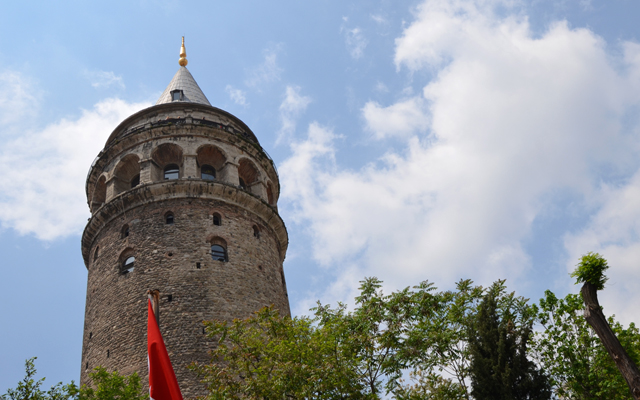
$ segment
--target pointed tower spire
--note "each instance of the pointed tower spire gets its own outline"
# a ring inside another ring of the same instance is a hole
[[[186,58],[186,50],[184,42],[184,36],[182,36],[182,43],[180,51],[180,54],[179,65],[185,68],[188,63],[187,59]]]
[[[170,83],[157,101],[156,105],[177,101],[197,103],[211,105],[193,77],[186,67],[188,62],[186,58],[186,51],[184,43],[184,35],[182,38],[182,45],[180,51],[180,56],[179,63],[180,67]]]

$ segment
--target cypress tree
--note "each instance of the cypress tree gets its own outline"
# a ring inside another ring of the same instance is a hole
[[[551,398],[551,388],[548,378],[536,368],[535,364],[527,358],[527,345],[532,329],[530,324],[516,328],[511,310],[504,310],[503,315],[499,315],[495,294],[490,292],[484,298],[479,307],[474,326],[474,331],[470,332],[469,342],[471,357],[470,373],[472,386],[472,396],[477,400],[545,400]]]

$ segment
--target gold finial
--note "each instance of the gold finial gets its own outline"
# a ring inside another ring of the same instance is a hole
[[[184,36],[182,36],[182,43],[180,51],[180,54],[179,65],[185,67],[188,63],[188,62],[186,58],[186,51],[184,43]]]

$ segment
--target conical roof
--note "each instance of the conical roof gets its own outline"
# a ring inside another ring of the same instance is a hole
[[[181,66],[169,84],[160,97],[156,104],[156,105],[174,102],[187,102],[203,104],[211,106],[211,105],[191,74],[185,66]],[[182,95],[179,100],[172,100],[172,96],[171,92],[175,90],[182,90]]]

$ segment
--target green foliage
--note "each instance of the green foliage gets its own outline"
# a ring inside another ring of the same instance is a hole
[[[536,310],[538,320],[544,330],[535,334],[535,349],[538,361],[542,364],[549,375],[555,393],[559,398],[572,399],[632,399],[628,386],[598,338],[586,321],[583,315],[583,302],[580,295],[570,294],[563,299],[559,299],[550,291],[546,291]],[[626,330],[611,317],[609,323],[625,349],[637,364],[640,358],[640,334],[633,323]]]
[[[341,347],[355,362],[354,366],[358,379],[361,383],[367,396],[378,398],[383,392],[388,393],[396,389],[403,370],[419,350],[412,346],[409,339],[416,320],[420,315],[430,315],[437,306],[437,297],[431,293],[435,288],[430,284],[425,282],[412,291],[408,288],[385,296],[380,289],[382,283],[376,278],[368,278],[361,282],[360,296],[356,297],[356,306],[352,312],[346,312],[343,304],[335,309],[320,305],[314,309],[320,329],[326,329],[327,322],[334,326],[339,326]]]
[[[580,262],[576,266],[576,268],[570,275],[576,279],[576,284],[585,283],[589,283],[595,286],[597,290],[602,290],[608,278],[604,275],[604,271],[608,269],[609,267],[606,260],[598,253],[589,252],[581,258]]]
[[[484,296],[489,293],[496,299],[498,315],[509,313],[515,326],[530,326],[534,316],[526,299],[507,292],[505,282],[501,280],[496,282],[488,288],[476,286],[469,280],[461,280],[456,285],[456,291],[434,292],[429,302],[414,301],[414,314],[411,327],[407,329],[407,339],[403,344],[402,354],[406,354],[407,365],[422,373],[414,386],[405,386],[403,390],[413,387],[416,392],[420,393],[420,386],[432,392],[436,387],[454,387],[462,393],[463,398],[470,399],[470,390],[468,386],[470,379],[470,366],[471,358],[469,342],[471,332],[473,332],[477,317],[478,308]],[[422,285],[415,288],[418,295],[423,288]]]
[[[197,365],[193,368],[201,375],[210,392],[206,399],[285,398],[308,399],[359,398],[358,394],[363,389],[355,374],[353,362],[348,353],[343,351],[338,339],[343,332],[329,320],[324,330],[316,329],[309,318],[281,318],[273,308],[264,308],[247,320],[235,320],[231,323],[223,322],[207,322],[208,336],[218,339],[218,346],[212,353],[212,362],[207,365]]]
[[[532,330],[532,313],[513,313],[518,308],[511,306],[500,308],[498,302],[499,288],[495,288],[485,295],[477,313],[469,337],[469,349],[471,357],[470,375],[472,384],[472,394],[475,400],[493,399],[502,400],[549,399],[551,395],[551,388],[546,376],[538,370],[534,363],[527,358],[528,352],[527,346]]]
[[[415,393],[438,391],[441,386],[454,387],[462,392],[465,399],[469,399],[468,388],[469,350],[467,345],[469,329],[475,316],[477,307],[484,293],[482,286],[474,286],[471,280],[462,280],[457,283],[455,291],[433,292],[434,287],[426,282],[416,287],[417,291],[413,293],[413,317],[407,330],[407,338],[401,351],[407,365],[421,372],[412,378],[417,382],[412,386]],[[439,376],[443,373],[450,379]]]
[[[390,391],[395,387],[405,365],[399,353],[409,320],[413,317],[415,296],[407,289],[385,297],[380,290],[381,284],[375,277],[362,282],[361,293],[356,299],[356,309],[349,313],[343,303],[334,308],[320,304],[314,309],[315,318],[282,318],[271,308],[263,309],[247,320],[234,320],[231,324],[224,322],[212,322],[207,324],[209,336],[218,339],[218,344],[210,364],[195,367],[209,387],[209,399],[236,398],[283,398],[328,399],[339,398],[378,399],[385,390]],[[431,289],[425,286],[425,293]]]
[[[35,364],[36,356],[25,361],[25,367],[26,373],[24,379],[20,381],[15,389],[8,389],[6,394],[0,396],[1,400],[61,400],[73,398],[71,393],[75,387],[75,383],[63,386],[61,382],[53,386],[47,391],[42,390],[41,387],[46,378],[35,380],[36,371]]]
[[[193,366],[210,389],[207,399],[376,399],[391,397],[402,400],[468,400],[472,398],[529,399],[548,398],[550,386],[558,399],[626,399],[631,397],[628,387],[600,342],[582,316],[582,301],[579,295],[569,295],[561,300],[548,290],[538,305],[530,306],[527,299],[508,292],[504,281],[498,281],[486,289],[468,280],[460,280],[453,291],[438,291],[429,281],[384,296],[381,282],[374,277],[361,281],[360,292],[353,310],[340,303],[334,308],[319,303],[312,317],[281,317],[273,308],[265,308],[246,320],[207,323],[208,335],[218,342],[210,364]],[[0,400],[139,400],[148,399],[136,374],[127,377],[98,368],[91,372],[92,385],[78,388],[73,382],[67,385],[58,384],[46,391],[42,389],[44,378],[37,381],[34,359],[26,360],[26,376],[15,389],[9,389]],[[633,323],[626,329],[610,318],[609,323],[627,352],[637,364],[640,360],[640,333]],[[590,253],[582,259],[584,265],[596,265],[602,273],[607,263],[599,255]],[[537,321],[544,329],[534,334],[532,328]],[[540,370],[528,359],[532,352]],[[549,375],[549,384],[545,383],[544,374]]]
[[[402,388],[400,379],[403,371],[410,364],[418,364],[426,342],[421,341],[421,335],[413,334],[419,320],[424,320],[439,308],[439,297],[432,293],[435,289],[430,283],[423,283],[413,291],[408,288],[385,296],[381,291],[381,282],[374,277],[362,281],[355,309],[349,313],[343,303],[334,308],[320,304],[314,309],[315,318],[281,318],[271,309],[264,309],[245,321],[236,320],[231,324],[220,322],[208,323],[209,335],[218,339],[218,347],[214,350],[212,364],[196,367],[210,389],[210,399],[237,398],[336,398],[378,399],[385,393],[401,390],[409,394],[410,388]]]
[[[118,372],[109,373],[104,367],[97,367],[89,375],[93,383],[93,387],[85,385],[73,392],[75,400],[142,400],[149,399],[148,393],[143,392],[140,378],[137,373],[127,376],[120,375]]]
[[[360,293],[351,312],[341,303],[335,308],[320,304],[314,309],[314,318],[281,318],[272,308],[263,309],[247,320],[207,323],[209,335],[218,342],[210,364],[194,366],[210,389],[208,399],[272,398],[311,399],[345,398],[376,399],[391,394],[400,399],[432,398],[437,399],[469,399],[469,334],[476,318],[477,308],[485,293],[492,292],[497,302],[499,313],[509,312],[514,324],[530,326],[533,316],[525,299],[506,292],[504,281],[499,281],[486,290],[466,279],[457,283],[456,290],[440,292],[428,282],[387,295],[382,294],[380,280],[369,278],[361,282]],[[411,383],[405,383],[402,378],[408,372]]]
[[[394,397],[399,400],[420,400],[424,399],[437,400],[463,400],[468,398],[467,389],[459,383],[453,380],[444,378],[440,375],[432,373],[428,374],[421,370],[410,372],[410,378],[416,383],[412,385],[402,385],[394,391]]]
[[[149,399],[149,395],[142,391],[141,381],[137,374],[122,376],[116,372],[108,373],[105,368],[99,367],[89,374],[92,380],[94,387],[84,385],[79,388],[73,381],[65,386],[60,383],[56,384],[47,391],[43,391],[41,387],[46,378],[36,379],[35,357],[25,361],[26,374],[24,379],[19,383],[15,389],[9,389],[5,395],[0,396],[1,400],[129,400],[142,400]]]
[[[403,329],[403,321],[406,315],[402,302],[396,302],[383,296],[379,289],[381,285],[377,279],[366,279],[361,286],[361,295],[356,298],[356,309],[352,312],[347,312],[344,305],[340,304],[334,309],[320,304],[314,309],[319,331],[329,329],[336,333],[337,347],[352,362],[351,367],[355,378],[361,387],[360,395],[370,398],[378,398],[382,388],[381,376],[387,374],[393,376],[400,375],[401,368],[396,357],[398,331]]]

